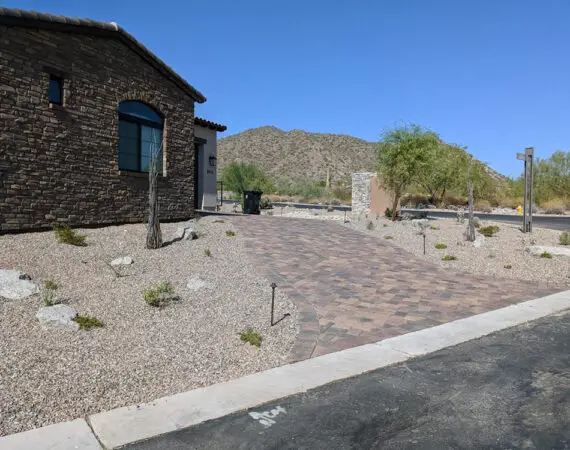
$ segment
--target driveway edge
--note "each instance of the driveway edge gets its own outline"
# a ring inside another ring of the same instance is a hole
[[[333,382],[352,377],[398,363],[518,325],[570,309],[570,291],[566,291],[520,303],[503,308],[377,342],[286,365],[230,381],[158,399],[150,403],[119,408],[89,416],[88,420],[99,441],[107,448],[115,448],[184,428],[296,394]],[[77,420],[0,438],[0,450],[23,449],[10,443],[26,442],[19,435],[36,436],[41,445],[33,448],[54,448],[45,445],[54,428],[80,421],[87,425],[83,419]],[[71,428],[67,429],[71,433],[83,433],[82,428]],[[60,449],[69,449],[78,447],[58,445]],[[74,442],[70,436],[64,436],[70,443]],[[42,441],[38,437],[46,435]]]

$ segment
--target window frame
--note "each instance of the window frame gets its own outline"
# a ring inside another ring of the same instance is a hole
[[[137,170],[122,168],[119,165],[119,171],[124,172],[132,172],[140,174],[147,174],[150,172],[142,170],[142,125],[160,131],[161,143],[161,151],[163,160],[162,163],[162,169],[159,173],[159,176],[164,176],[165,169],[164,166],[164,117],[156,110],[146,103],[135,100],[129,100],[127,101],[137,102],[145,105],[157,114],[161,118],[162,122],[161,124],[146,119],[128,114],[118,111],[119,123],[119,143],[120,141],[120,122],[123,121],[135,124],[137,125]],[[118,149],[120,152],[120,143]]]
[[[64,89],[64,81],[63,76],[54,74],[53,73],[49,73],[48,96],[48,103],[55,105],[63,105]],[[52,81],[58,82],[59,88],[59,98],[55,102],[51,97],[51,87]]]

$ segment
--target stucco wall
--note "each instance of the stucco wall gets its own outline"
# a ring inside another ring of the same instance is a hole
[[[148,176],[134,176],[118,171],[118,104],[124,100],[140,100],[150,105],[165,117],[164,143],[166,176],[159,181],[160,217],[164,219],[188,218],[194,216],[194,133],[193,129],[194,101],[125,45],[116,39],[0,25],[0,230],[17,230],[48,227],[57,221],[80,225],[143,221],[146,217],[148,206]],[[46,66],[64,73],[64,106],[51,109],[48,100],[49,71]]]
[[[217,189],[216,167],[210,166],[209,161],[210,156],[216,157],[217,149],[217,136],[216,131],[202,126],[195,125],[194,131],[195,136],[206,140],[207,142],[203,145],[202,149],[199,153],[198,170],[199,168],[198,185],[198,193],[202,209],[209,210],[215,210],[217,201],[216,197]]]

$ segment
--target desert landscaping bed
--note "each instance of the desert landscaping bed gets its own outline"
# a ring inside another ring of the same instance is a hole
[[[420,229],[409,220],[393,222],[385,217],[371,218],[362,217],[344,225],[358,229],[403,248],[417,257],[451,270],[501,278],[511,278],[530,281],[542,286],[555,287],[570,287],[570,256],[553,256],[549,258],[530,255],[528,248],[535,246],[559,247],[560,231],[534,227],[533,233],[522,233],[517,225],[505,223],[496,223],[489,221],[481,221],[480,228],[496,225],[500,230],[493,236],[485,238],[476,229],[476,236],[480,246],[467,242],[464,235],[467,225],[467,220],[463,223],[450,219],[429,220],[429,226],[425,228],[426,240],[426,254],[423,253],[423,236],[419,235]],[[445,256],[457,258],[454,260],[444,260]]]
[[[296,312],[292,303],[277,290],[276,301],[276,318],[286,313],[292,314],[274,327],[270,327],[271,280],[261,279],[248,257],[239,233],[228,218],[211,216],[198,221],[199,238],[195,240],[180,240],[157,250],[145,250],[146,225],[139,224],[80,230],[87,235],[87,247],[78,247],[56,242],[53,231],[0,236],[0,269],[15,269],[27,273],[40,287],[48,278],[58,283],[57,297],[80,314],[97,318],[105,326],[87,331],[42,328],[36,317],[37,310],[43,306],[43,291],[21,300],[0,299],[0,435],[10,434],[112,408],[149,401],[159,397],[231,379],[286,363],[298,329]],[[161,307],[154,307],[144,302],[142,291],[149,284],[169,280],[178,298]],[[251,327],[258,331],[263,339],[260,348],[241,341],[239,333]],[[131,256],[135,263],[114,269],[107,265],[113,258]],[[165,241],[176,235],[179,224],[173,223],[161,226]],[[234,230],[235,237],[225,233]]]

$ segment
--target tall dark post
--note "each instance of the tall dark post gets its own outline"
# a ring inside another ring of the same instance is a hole
[[[426,252],[426,235],[424,230],[423,237],[423,253],[425,256]]]
[[[272,282],[270,286],[271,286],[272,290],[271,312],[271,326],[275,325],[274,324],[274,306],[275,294],[275,290],[277,286],[275,282]]]

